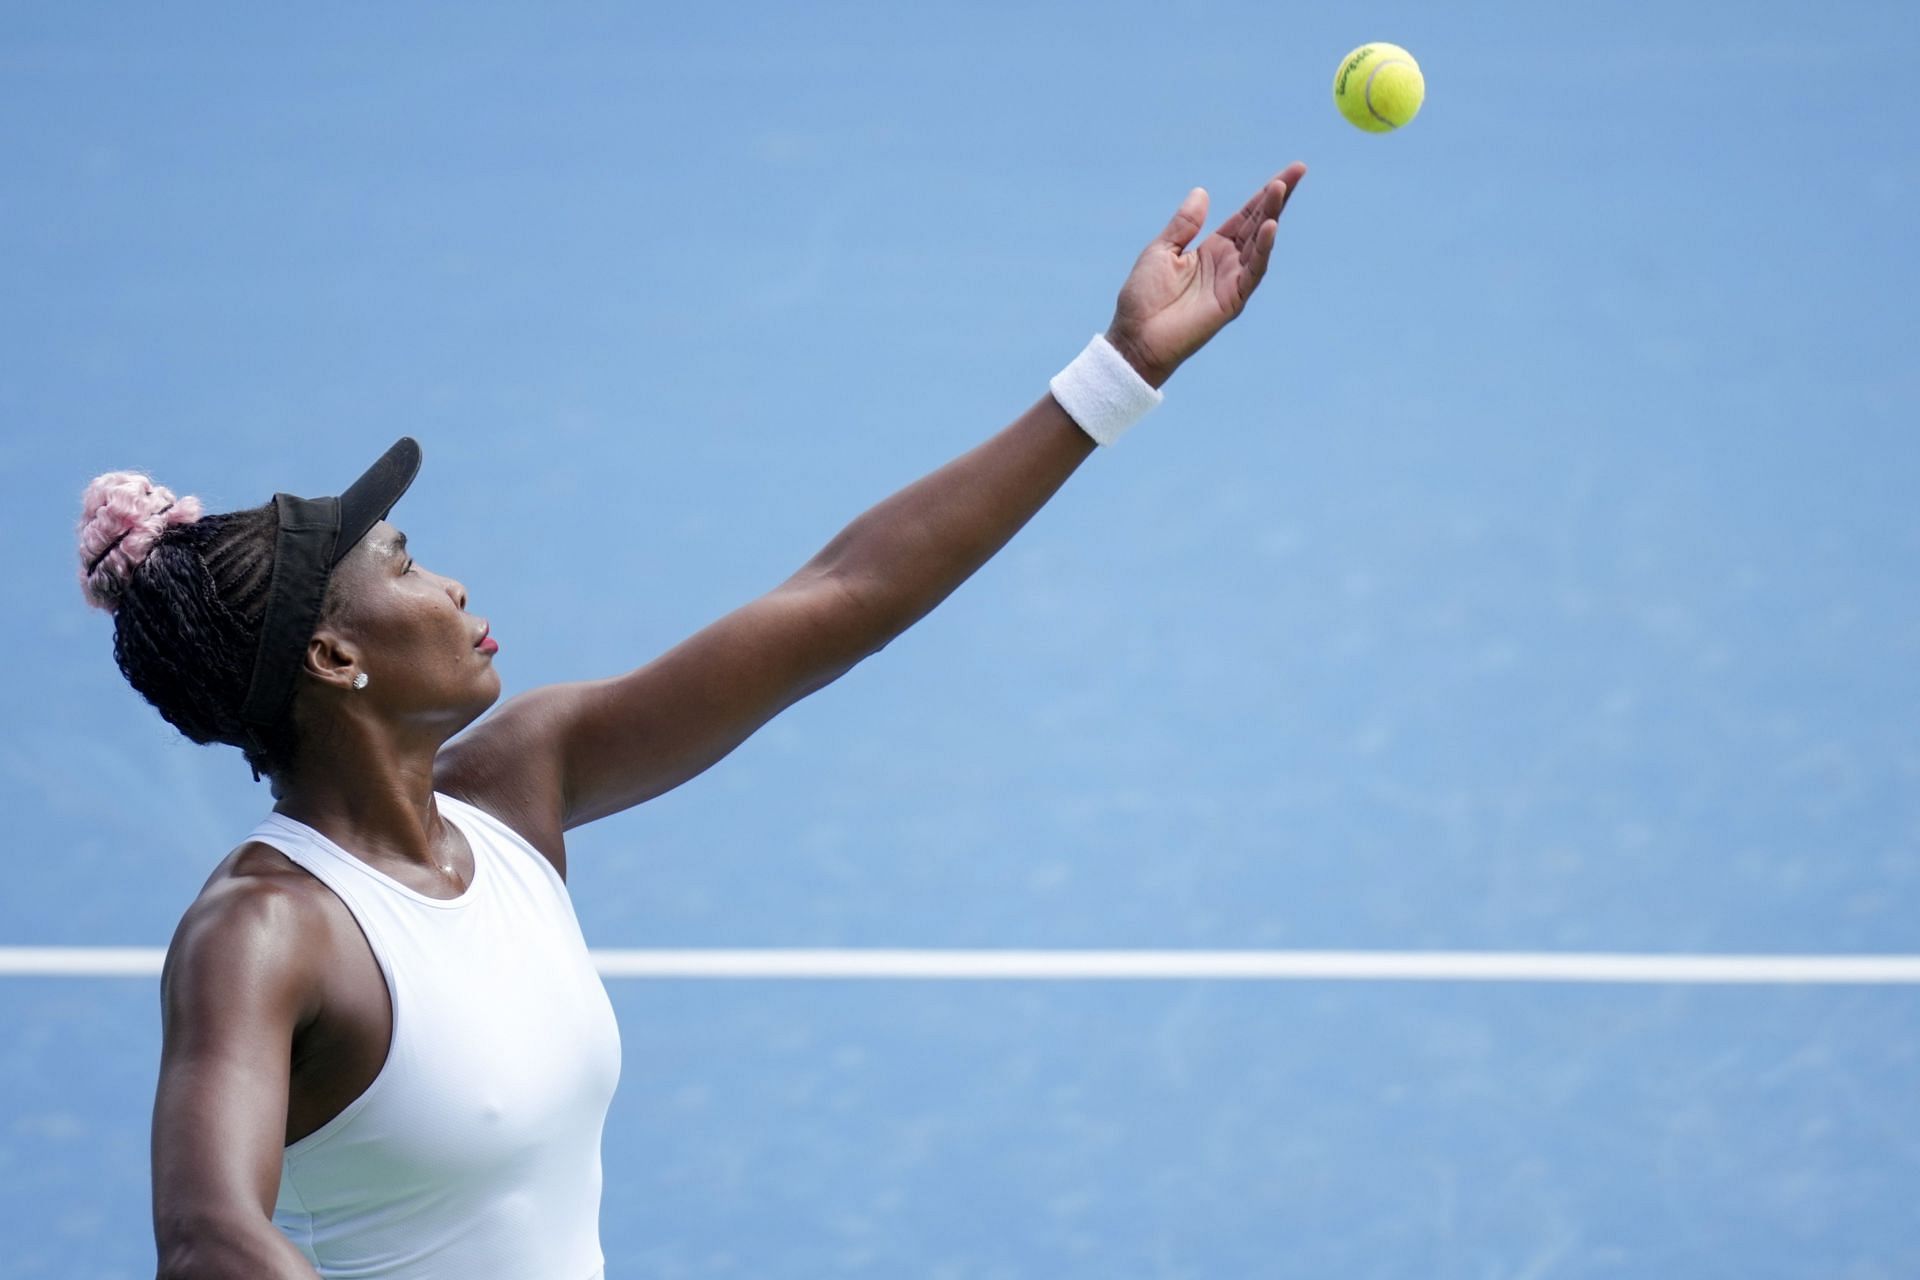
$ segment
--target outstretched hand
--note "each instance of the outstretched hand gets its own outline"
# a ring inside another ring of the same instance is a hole
[[[1307,169],[1296,162],[1269,181],[1236,213],[1191,251],[1186,250],[1205,225],[1209,197],[1202,187],[1190,192],[1165,229],[1141,254],[1120,293],[1107,339],[1150,384],[1160,387],[1176,368],[1241,312],[1265,273],[1277,233],[1279,216]]]

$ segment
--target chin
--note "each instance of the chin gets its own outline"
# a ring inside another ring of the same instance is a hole
[[[474,696],[462,709],[462,719],[454,732],[457,733],[481,717],[499,701],[502,690],[502,681],[498,674],[490,668],[478,683]]]

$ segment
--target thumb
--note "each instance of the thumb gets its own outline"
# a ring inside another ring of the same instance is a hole
[[[1189,192],[1156,242],[1168,245],[1177,250],[1184,250],[1204,226],[1208,207],[1208,194],[1204,188],[1196,187]]]

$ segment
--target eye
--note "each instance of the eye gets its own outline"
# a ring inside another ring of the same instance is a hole
[[[403,570],[403,574],[412,572],[415,566],[415,562],[413,560],[409,559],[406,566]]]

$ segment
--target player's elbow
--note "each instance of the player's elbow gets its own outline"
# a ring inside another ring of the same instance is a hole
[[[222,1255],[231,1251],[222,1244],[222,1229],[202,1219],[187,1220],[181,1219],[170,1222],[156,1222],[156,1240],[158,1260],[156,1280],[203,1280],[227,1274],[219,1265]]]
[[[194,1232],[174,1231],[158,1240],[156,1280],[207,1280],[211,1277],[223,1274],[218,1268],[219,1247],[211,1237]]]
[[[833,638],[834,674],[821,683],[828,683],[884,648],[905,629],[896,600],[877,584],[854,575],[835,573],[822,577],[816,597],[827,602],[818,609],[823,632]]]
[[[284,1246],[277,1230],[269,1221],[237,1220],[229,1216],[192,1213],[156,1220],[157,1280],[272,1280],[302,1274],[288,1271],[283,1265]]]

